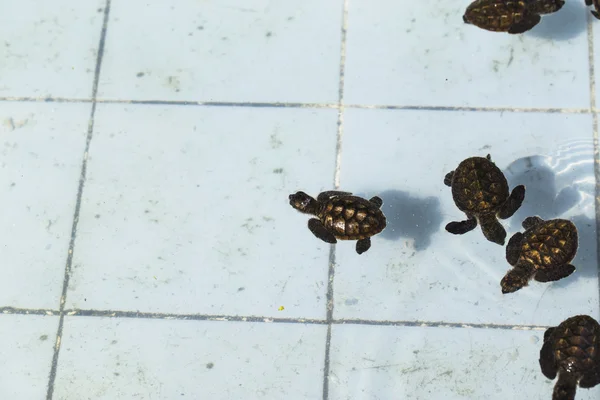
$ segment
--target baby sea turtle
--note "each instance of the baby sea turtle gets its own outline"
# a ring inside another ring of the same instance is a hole
[[[575,256],[578,246],[578,234],[576,226],[570,221],[563,219],[557,219],[545,221],[538,217],[527,217],[521,225],[527,230],[523,233],[517,232],[510,239],[506,248],[506,259],[513,267],[504,277],[501,282],[502,293],[509,293],[514,292],[528,285],[529,280],[533,278],[539,282],[557,281],[570,275],[575,271],[575,267],[569,264]]]
[[[600,383],[600,326],[596,320],[586,315],[578,315],[567,319],[556,327],[548,328],[544,334],[544,343],[540,351],[539,361],[542,372],[548,379],[553,380],[558,373],[558,380],[554,388],[552,400],[574,400],[577,386],[584,388],[591,388]]]
[[[600,0],[585,0],[585,4],[588,6],[594,6],[595,10],[592,10],[591,13],[595,18],[600,19],[600,13],[599,15],[600,9]]]
[[[566,2],[563,0],[474,0],[467,8],[462,20],[468,24],[472,24],[482,29],[499,32],[507,32],[510,34],[518,34],[523,33],[531,29],[541,21],[540,14],[547,14],[555,12],[561,9]]]
[[[503,173],[491,160],[489,153],[486,158],[480,157],[471,157],[461,162],[455,171],[450,172],[445,176],[444,183],[452,188],[453,199],[458,208],[467,215],[468,220],[457,222],[450,222],[445,229],[452,234],[464,234],[474,229],[479,222],[485,237],[492,242],[503,245],[506,237],[506,232],[497,218],[506,219],[512,216],[519,208],[524,200],[525,192],[525,186],[521,185],[515,187],[510,195],[507,181]]]
[[[316,216],[308,221],[308,228],[316,237],[328,243],[337,243],[336,239],[345,240],[357,240],[356,251],[359,255],[365,252],[372,246],[370,237],[379,233],[386,227],[386,218],[381,210],[383,200],[376,196],[368,200],[355,196],[348,192],[336,191],[326,191],[319,194],[316,200],[301,190],[296,193],[289,195],[289,201],[291,206],[300,212]]]

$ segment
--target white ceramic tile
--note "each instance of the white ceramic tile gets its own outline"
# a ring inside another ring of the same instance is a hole
[[[42,0],[23,0],[15,3],[3,3],[0,7],[0,36],[2,40],[0,47],[0,96],[5,97],[17,96],[46,97],[91,97],[98,47],[104,14],[104,0],[79,1],[59,0],[50,2]]]
[[[469,2],[442,2],[435,0],[404,2],[393,0],[349,0],[349,10],[345,80],[345,103],[444,106],[560,107],[589,107],[588,54],[586,28],[586,13],[582,2],[568,1],[560,12],[544,17],[537,27],[523,35],[489,32],[464,23],[462,17]]]
[[[50,372],[58,323],[58,317],[30,315],[0,315],[0,356],[3,361],[0,365],[0,398],[6,399],[35,400],[46,398],[49,372]]]
[[[3,277],[0,281],[0,305],[30,308],[58,308],[62,287],[78,187],[90,108],[90,104],[64,104],[16,103],[4,102],[0,108],[0,168],[0,196],[2,203],[0,218],[3,222],[3,228],[0,232],[0,255],[3,265]]]
[[[313,237],[306,225],[308,218],[289,207],[288,195],[300,189],[317,192],[331,187],[334,171],[337,114],[335,110],[176,107],[104,105],[98,108],[95,133],[91,146],[68,302],[68,307],[136,310],[187,313],[270,315],[280,317],[324,317],[329,245]]]
[[[418,320],[510,324],[548,324],[576,313],[598,313],[598,291],[594,197],[593,149],[591,116],[558,114],[363,110],[348,110],[345,115],[341,167],[341,187],[367,197],[377,194],[384,200],[383,210],[388,219],[387,229],[374,238],[371,249],[359,257],[351,244],[337,244],[335,286],[335,317],[387,320]],[[518,230],[525,216],[540,215],[547,219],[559,216],[571,218],[580,229],[580,248],[573,263],[578,269],[572,276],[553,284],[532,283],[516,293],[502,295],[499,282],[510,267],[505,258],[505,247],[486,241],[479,227],[464,235],[452,235],[443,229],[448,222],[466,219],[453,202],[450,189],[443,184],[444,176],[466,157],[489,154],[506,175],[511,189],[518,184],[526,184],[526,197],[521,209],[511,219],[502,221],[509,238]]]
[[[539,352],[543,342],[543,331],[522,331],[487,329],[374,326],[334,325],[331,344],[329,398],[333,400],[400,399],[482,399],[497,400],[524,398],[534,400],[546,400],[551,398],[554,382],[549,380],[542,374],[539,365]],[[597,399],[600,395],[600,386],[593,389],[578,389],[576,399]]]
[[[246,398],[285,399],[316,399],[322,394],[323,360],[325,344],[326,325],[315,325],[226,322],[180,321],[67,317],[55,387],[55,400],[68,400],[76,398],[111,399],[241,399]]]
[[[107,98],[160,99],[177,100],[275,102],[337,102],[338,96],[342,17],[342,1],[307,0],[300,2],[289,0],[272,1],[266,0],[224,0],[213,2],[186,0],[175,3],[141,0],[115,0],[112,5],[99,96]]]

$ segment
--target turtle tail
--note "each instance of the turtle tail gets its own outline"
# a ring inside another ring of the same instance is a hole
[[[483,214],[478,217],[479,223],[486,239],[497,244],[504,245],[507,233],[494,214],[490,213],[491,214]]]
[[[555,385],[553,392],[552,400],[574,400],[576,392],[577,385],[577,381],[569,374],[563,374],[559,373],[559,377],[557,382]]]

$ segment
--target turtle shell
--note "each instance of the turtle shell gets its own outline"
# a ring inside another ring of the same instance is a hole
[[[580,374],[591,370],[597,366],[600,361],[600,325],[592,318],[586,315],[579,315],[567,319],[554,329],[547,339],[551,344],[555,362],[558,368],[570,373]]]
[[[514,25],[519,23],[525,18],[525,14],[528,10],[528,1],[519,0],[476,0],[468,6],[463,17],[464,22],[472,24],[480,28],[491,31],[506,32]]]
[[[562,219],[555,219],[543,222],[525,231],[520,250],[520,258],[530,263],[537,269],[543,269],[563,265],[569,263],[575,256],[578,246],[578,234],[575,225],[570,221]]]
[[[501,170],[491,161],[486,158],[480,157],[473,157],[462,161],[454,172],[452,180],[452,192],[453,198],[458,208],[465,213],[473,215],[496,212],[501,205],[506,201],[509,196],[509,189],[507,181]]]
[[[375,235],[383,230],[386,226],[386,218],[380,208],[366,199],[354,196],[340,196],[338,197],[333,197],[323,202],[321,209],[318,216],[327,229],[333,232],[336,238],[343,240],[360,240]]]
[[[528,10],[536,14],[548,14],[556,12],[560,10],[565,4],[565,0],[529,0],[528,4]],[[595,0],[593,1],[599,1]]]

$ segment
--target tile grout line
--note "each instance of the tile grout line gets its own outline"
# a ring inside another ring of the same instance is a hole
[[[52,400],[54,391],[54,388],[63,333],[65,312],[66,299],[72,266],[74,249],[82,198],[86,175],[88,154],[93,133],[96,108],[96,100],[103,55],[105,48],[105,43],[111,0],[106,0],[102,28],[100,36],[92,90],[92,96],[90,116],[88,123],[85,148],[82,159],[82,163],[77,193],[68,253],[65,268],[62,290],[60,299],[59,320],[54,350],[47,388],[46,400]]]
[[[341,156],[343,132],[344,100],[345,67],[346,59],[346,46],[348,19],[348,12],[349,0],[343,0],[342,11],[341,41],[340,50],[339,78],[338,89],[338,102],[337,106],[338,112],[336,140],[335,155],[335,165],[333,181],[335,190],[340,189],[341,161]],[[336,256],[336,248],[334,244],[330,245],[327,292],[326,299],[326,316],[327,328],[325,342],[325,347],[323,377],[322,389],[323,388],[322,400],[328,400],[329,396],[330,353],[334,305],[334,283]]]
[[[82,317],[124,319],[144,319],[167,320],[194,321],[225,322],[270,323],[325,325],[330,323],[334,325],[354,325],[377,326],[412,327],[472,329],[526,330],[545,330],[550,326],[544,325],[522,325],[500,324],[471,323],[440,321],[398,320],[331,319],[333,320],[311,318],[288,318],[251,315],[224,315],[202,314],[178,314],[155,312],[112,310],[78,309],[64,309],[62,314],[72,317]],[[11,307],[0,307],[0,314],[7,315],[28,315],[51,316],[60,316],[60,310],[42,309],[23,309]]]
[[[503,112],[526,113],[548,113],[571,114],[587,114],[600,111],[595,108],[572,108],[498,107],[443,106],[407,105],[393,105],[377,104],[373,105],[357,104],[344,104],[343,109],[397,110],[420,111],[452,111],[475,112]],[[308,103],[264,102],[214,102],[163,100],[96,99],[94,103],[112,104],[151,105],[178,106],[219,107],[262,108],[296,108],[319,109],[338,109],[342,106],[338,103]],[[59,98],[45,97],[41,98],[25,97],[0,97],[0,102],[35,102],[78,103],[91,103],[95,100],[84,98]]]
[[[596,98],[594,56],[593,21],[592,14],[587,12],[587,31],[589,64],[590,96],[590,110],[592,114],[593,145],[594,163],[595,187],[595,202],[596,230],[597,256],[597,260],[599,264],[598,277],[600,278],[600,169],[598,133],[598,118],[596,112]],[[600,280],[598,290],[600,299]]]

